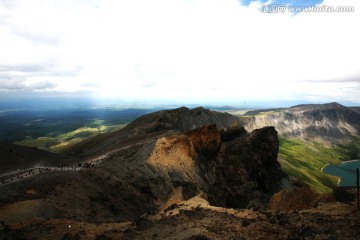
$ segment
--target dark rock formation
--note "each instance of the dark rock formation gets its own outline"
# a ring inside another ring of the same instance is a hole
[[[220,132],[216,125],[214,124],[212,125],[204,126],[200,128],[194,130],[186,134],[190,138],[193,145],[195,149],[199,154],[208,159],[212,159],[219,149],[221,145],[221,137]]]
[[[271,195],[281,189],[281,182],[282,178],[286,177],[277,161],[277,155],[279,144],[276,131],[273,127],[268,127],[257,130],[250,134],[243,133],[233,140],[223,142],[221,147],[216,157],[208,162],[207,176],[211,186],[211,194],[210,202],[216,205],[236,208],[240,207],[242,208],[254,206],[258,207],[267,202]]]
[[[263,207],[274,193],[280,190],[282,186],[281,180],[287,176],[282,172],[280,165],[277,160],[277,156],[279,144],[276,131],[273,127],[267,127],[253,131],[250,135],[242,128],[231,128],[223,132],[214,125],[209,125],[192,131],[186,134],[190,139],[196,151],[196,158],[194,159],[201,171],[201,177],[204,179],[207,186],[197,186],[201,189],[205,189],[211,203],[217,206],[239,208],[254,207]]]

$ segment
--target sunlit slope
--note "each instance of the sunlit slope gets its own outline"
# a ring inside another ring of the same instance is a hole
[[[118,130],[124,127],[127,124],[120,124],[116,125],[109,126],[103,125],[95,126],[97,127],[89,126],[81,127],[72,131],[66,133],[58,134],[55,133],[50,136],[46,136],[40,137],[36,139],[31,138],[27,138],[23,140],[15,143],[22,146],[36,147],[45,150],[53,152],[62,152],[71,146],[91,137],[95,136],[99,134],[111,132]]]
[[[315,142],[307,142],[302,140],[291,138],[280,137],[279,159],[283,170],[291,176],[295,176],[303,182],[311,186],[315,190],[322,193],[329,192],[335,187],[337,186],[337,178],[328,174],[322,172],[321,169],[327,164],[335,164],[340,162],[345,159],[360,159],[360,137],[353,137],[351,142],[343,144],[329,146],[323,143]]]
[[[97,135],[115,131],[121,128],[138,117],[142,115],[156,110],[156,108],[126,108],[122,107],[84,108],[80,107],[70,108],[63,107],[56,108],[54,105],[54,108],[46,109],[12,110],[6,111],[2,111],[0,115],[0,142],[10,144],[19,144],[27,146],[35,147],[49,151],[60,152],[72,145],[90,137]]]

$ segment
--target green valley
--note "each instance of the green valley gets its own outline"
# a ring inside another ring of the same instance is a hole
[[[99,134],[110,132],[118,130],[127,125],[125,124],[118,124],[116,125],[107,125],[87,126],[81,127],[69,132],[63,133],[57,135],[53,134],[49,134],[54,136],[44,136],[34,139],[29,137],[21,141],[16,142],[16,144],[31,147],[35,147],[39,149],[46,150],[52,152],[57,152],[59,153],[63,151],[74,144],[78,143],[88,138],[95,136]]]
[[[360,159],[360,116],[357,111],[357,108],[350,108],[334,102],[325,104],[307,104],[299,105],[288,108],[266,109],[249,111],[241,117],[244,123],[246,129],[250,132],[256,129],[268,126],[274,126],[278,133],[280,143],[278,158],[283,170],[289,175],[295,177],[304,183],[309,185],[318,192],[322,193],[331,192],[337,185],[337,178],[321,171],[324,166],[328,164],[336,164],[347,160]]]
[[[335,164],[340,163],[344,160],[356,159],[360,158],[360,137],[352,137],[351,141],[347,143],[330,145],[330,144],[321,143],[313,141],[314,142],[308,142],[300,139],[280,137],[279,160],[283,170],[289,175],[297,178],[301,181],[311,186],[315,190],[321,193],[331,192],[337,185],[337,178],[328,174],[322,172],[321,169],[327,164]]]

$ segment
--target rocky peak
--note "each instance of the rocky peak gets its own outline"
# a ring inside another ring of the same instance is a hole
[[[344,106],[336,102],[330,102],[332,103],[320,104],[302,104],[290,107],[289,110],[301,111],[318,110],[326,110],[331,109],[340,110],[344,110],[348,109]]]
[[[183,107],[171,110],[164,110],[147,114],[140,117],[130,123],[125,127],[115,132],[107,133],[99,135],[76,144],[67,150],[67,154],[72,155],[77,155],[86,156],[100,152],[118,148],[127,145],[131,142],[134,143],[147,139],[153,139],[164,136],[169,136],[175,133],[180,134],[188,132],[206,125],[216,124],[219,129],[226,129],[231,126],[234,127],[241,127],[242,123],[239,118],[229,114],[209,110],[202,107],[191,109]]]
[[[174,128],[182,132],[187,132],[203,126],[205,125],[216,124],[218,128],[225,129],[232,125],[240,125],[241,123],[240,119],[234,116],[227,113],[222,113],[209,110],[202,107],[198,107],[191,110],[185,107],[182,107],[177,109],[165,111],[163,113],[159,120],[161,122],[168,123],[174,126]]]
[[[136,128],[141,129],[147,129],[147,132],[151,131],[168,130],[174,130],[179,131],[184,133],[195,129],[201,127],[205,125],[216,124],[218,128],[225,129],[231,126],[239,126],[242,124],[240,119],[234,116],[227,113],[222,113],[199,107],[191,109],[185,107],[181,107],[176,109],[170,110],[164,110],[144,115],[134,121],[127,126],[126,129],[132,129]],[[153,129],[155,125],[158,129]]]

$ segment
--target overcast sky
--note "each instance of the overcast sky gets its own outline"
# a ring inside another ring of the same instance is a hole
[[[50,93],[55,95],[61,93],[89,93],[93,96],[132,100],[165,100],[181,102],[207,102],[282,101],[299,100],[317,102],[351,102],[360,104],[360,0],[310,0],[306,1],[286,0],[262,1],[240,0],[128,0],[124,1],[88,0],[0,0],[0,94]],[[262,13],[263,4],[272,3],[306,6],[314,4],[332,6],[354,6],[354,12],[347,13],[311,12],[289,13]]]

